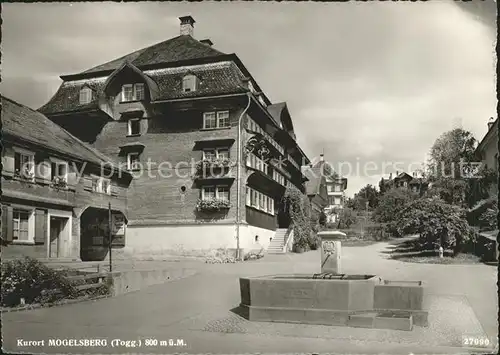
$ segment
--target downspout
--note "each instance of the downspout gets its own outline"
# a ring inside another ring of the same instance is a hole
[[[248,104],[242,112],[239,118],[238,123],[237,142],[238,140],[237,149],[237,193],[236,198],[237,202],[236,207],[236,241],[237,245],[236,258],[239,261],[241,257],[240,252],[240,218],[241,184],[241,149],[242,142],[241,141],[242,120],[250,106],[251,102],[251,95],[252,94],[248,93]]]

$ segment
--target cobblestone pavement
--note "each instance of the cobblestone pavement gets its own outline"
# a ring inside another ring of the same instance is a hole
[[[268,255],[260,260],[235,264],[205,264],[199,261],[178,262],[178,266],[200,270],[197,275],[155,286],[136,292],[109,299],[45,309],[2,314],[4,349],[10,352],[23,351],[33,353],[174,353],[178,352],[199,353],[312,352],[373,353],[457,353],[467,350],[460,348],[462,335],[480,336],[486,334],[493,342],[496,338],[497,322],[496,267],[482,265],[428,265],[405,263],[388,259],[384,253],[389,244],[381,243],[369,246],[344,248],[342,258],[343,272],[373,274],[390,279],[423,280],[428,287],[431,312],[430,316],[431,326],[408,332],[324,326],[248,322],[230,311],[240,303],[238,277],[245,276],[290,273],[314,273],[319,271],[319,252],[311,252],[298,255]],[[50,347],[47,339],[83,339],[96,337],[108,340],[107,347],[84,348],[71,346]],[[142,340],[142,348],[128,346],[111,347],[111,339]],[[46,341],[43,346],[17,346],[18,339]],[[167,340],[162,346],[145,347],[145,339]],[[168,340],[182,339],[185,344],[179,347],[168,346]],[[148,268],[166,266],[160,262],[150,262]]]

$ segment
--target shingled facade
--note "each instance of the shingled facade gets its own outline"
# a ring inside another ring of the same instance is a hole
[[[310,162],[297,143],[290,114],[285,103],[272,104],[249,72],[235,54],[225,54],[213,48],[210,40],[197,41],[193,36],[194,20],[189,16],[181,17],[181,35],[77,74],[62,76],[63,82],[53,97],[39,110],[56,123],[112,159],[132,174],[133,179],[127,192],[127,232],[124,252],[134,255],[162,253],[172,253],[219,248],[248,249],[267,246],[277,227],[285,227],[290,223],[279,202],[287,186],[294,186],[304,192],[306,178],[299,167]]]
[[[90,260],[102,259],[106,257],[109,233],[109,204],[113,205],[111,214],[115,248],[122,248],[125,243],[125,227],[127,220],[127,199],[126,192],[131,180],[130,172],[121,169],[108,157],[83,142],[49,120],[44,115],[2,96],[2,126],[3,136],[2,165],[2,257],[6,259],[27,256],[39,258],[75,259]],[[121,223],[120,231],[113,228]]]

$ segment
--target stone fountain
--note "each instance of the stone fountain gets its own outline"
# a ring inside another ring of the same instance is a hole
[[[339,231],[325,231],[318,234],[321,239],[321,274],[306,274],[276,275],[258,277],[240,278],[241,308],[245,317],[251,321],[258,321],[315,324],[403,330],[412,330],[414,326],[428,326],[428,313],[424,308],[424,287],[421,281],[396,281],[386,280],[377,275],[349,275],[341,273],[341,240],[347,236]]]

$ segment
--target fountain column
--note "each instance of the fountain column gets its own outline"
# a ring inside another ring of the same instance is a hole
[[[318,233],[318,235],[321,239],[321,273],[341,274],[341,242],[340,240],[346,237],[346,234],[339,231],[323,231]]]

